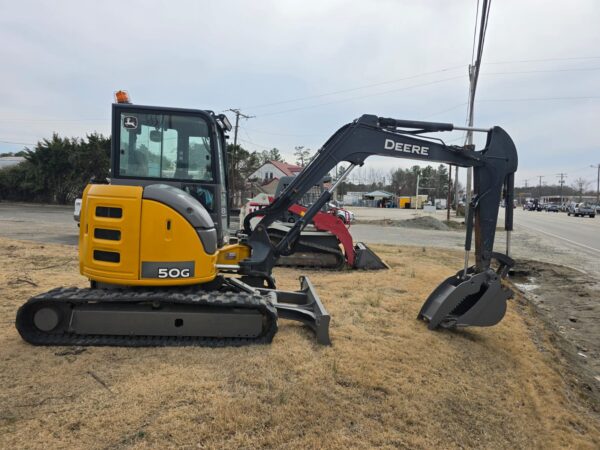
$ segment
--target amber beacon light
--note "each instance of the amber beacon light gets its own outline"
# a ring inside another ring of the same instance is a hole
[[[131,103],[130,100],[128,92],[123,90],[117,90],[114,95],[115,97],[116,103]]]

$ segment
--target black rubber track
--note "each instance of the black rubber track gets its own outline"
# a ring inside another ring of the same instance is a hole
[[[16,318],[16,327],[24,340],[34,345],[55,346],[110,346],[133,347],[182,346],[204,346],[211,347],[240,346],[252,344],[266,344],[271,342],[277,330],[277,311],[268,297],[241,292],[204,292],[195,288],[151,289],[99,289],[58,288],[31,298],[19,308]],[[173,304],[196,305],[200,307],[227,307],[243,309],[253,309],[259,311],[264,317],[263,333],[255,338],[226,338],[179,336],[134,336],[88,335],[75,334],[67,330],[69,324],[60,324],[52,332],[43,332],[34,325],[33,318],[36,311],[45,306],[56,306],[68,310],[75,306],[88,303],[118,303],[130,305],[151,303],[160,305]]]
[[[296,244],[295,252],[290,255],[284,256],[279,256],[275,266],[314,269],[327,269],[335,271],[344,269],[347,264],[345,256],[340,248],[338,243],[335,247],[326,246],[315,243],[308,237],[302,235]],[[285,235],[277,230],[269,229],[268,233],[275,246]],[[300,253],[315,255],[307,258],[310,262],[305,261],[304,258],[296,256]],[[329,257],[333,258],[335,262],[330,262],[326,258]]]

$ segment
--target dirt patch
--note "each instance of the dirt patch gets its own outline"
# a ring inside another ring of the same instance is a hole
[[[568,381],[590,405],[596,412],[600,412],[600,321],[600,282],[582,271],[563,266],[535,261],[518,260],[510,280],[525,294],[536,314],[552,333],[553,344],[559,348],[564,359]]]
[[[458,222],[452,221],[442,221],[430,216],[420,216],[409,219],[399,220],[386,219],[376,220],[365,220],[355,222],[358,224],[370,224],[384,226],[391,226],[411,228],[427,230],[434,230],[447,231],[465,228],[464,226]]]
[[[456,220],[446,220],[442,222],[451,229],[454,230],[464,230],[465,228],[465,224],[464,220],[460,221]]]
[[[462,265],[462,252],[391,246],[372,246],[393,268],[385,272],[339,272],[307,271],[332,315],[332,347],[317,346],[311,333],[299,325],[281,320],[279,332],[271,346],[214,349],[200,348],[125,348],[33,347],[23,342],[14,328],[15,309],[29,297],[59,285],[87,285],[77,272],[77,250],[73,247],[0,240],[0,448],[374,448],[557,448],[598,448],[600,444],[600,420],[572,393],[559,368],[560,362],[550,342],[541,347],[529,325],[537,322],[520,296],[510,302],[506,318],[496,327],[433,332],[415,318],[430,290]],[[298,288],[298,271],[280,268],[275,273],[281,289]]]

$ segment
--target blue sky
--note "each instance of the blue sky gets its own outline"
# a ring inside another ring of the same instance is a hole
[[[17,150],[54,132],[77,137],[96,130],[108,134],[110,105],[114,90],[127,88],[135,103],[220,110],[239,108],[256,118],[241,122],[240,143],[252,150],[276,147],[292,162],[293,146],[302,145],[315,150],[340,126],[365,113],[408,119],[464,123],[476,1],[242,1],[171,1],[37,2],[0,0],[0,59],[0,152]],[[550,184],[559,172],[568,172],[568,184],[578,177],[595,180],[596,171],[588,166],[600,163],[600,49],[600,1],[563,2],[494,0],[492,4],[475,111],[476,126],[502,125],[512,136],[521,155],[517,186],[542,174]],[[413,165],[411,161],[371,158],[357,177],[373,171],[386,175],[391,168]],[[443,136],[460,144],[461,133]]]

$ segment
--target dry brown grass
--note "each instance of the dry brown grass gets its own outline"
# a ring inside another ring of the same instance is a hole
[[[78,273],[75,248],[0,240],[0,448],[321,448],[459,448],[599,448],[600,430],[598,419],[570,400],[552,349],[534,341],[524,319],[512,303],[504,321],[496,327],[456,332],[431,332],[415,318],[422,302],[437,283],[460,267],[461,255],[456,252],[408,247],[375,247],[393,268],[386,272],[309,272],[332,316],[332,347],[318,347],[304,328],[282,320],[273,345],[234,349],[176,348],[125,349],[119,348],[90,348],[84,349],[34,347],[22,342],[12,323],[18,306],[32,295],[59,285],[86,285]],[[281,288],[296,288],[298,272],[287,269],[276,273]]]

